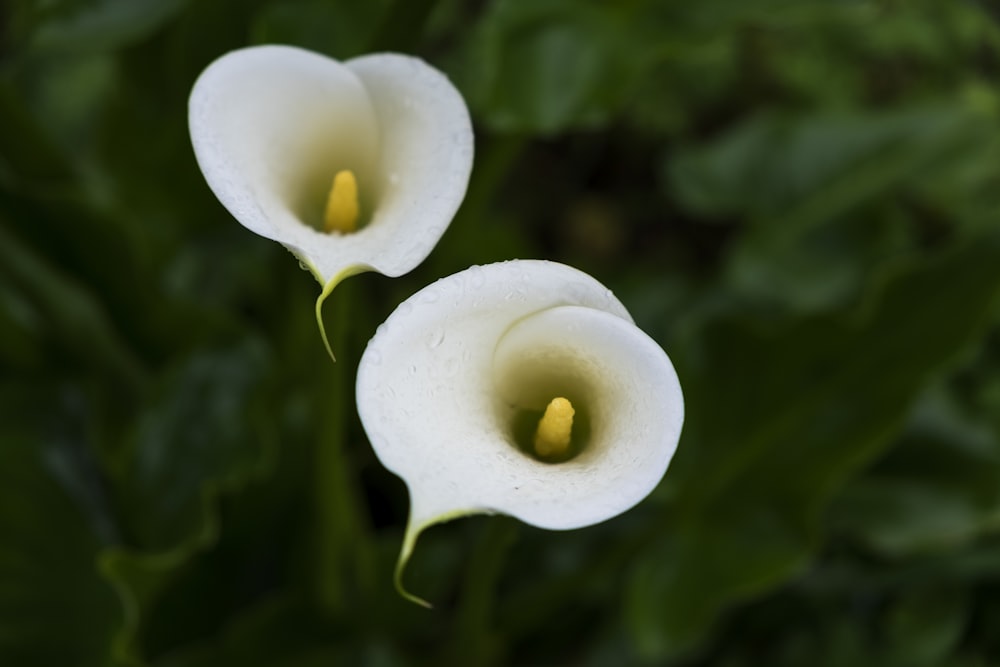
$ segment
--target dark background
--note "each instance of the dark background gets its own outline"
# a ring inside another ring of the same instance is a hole
[[[7,0],[0,13],[0,665],[141,665],[156,667],[367,665],[961,666],[1000,665],[1000,90],[1000,35],[995,8],[970,0],[455,1]],[[547,533],[499,516],[464,519],[425,532],[407,574],[410,589],[438,604],[429,612],[398,598],[390,582],[408,506],[404,486],[375,460],[354,412],[351,382],[364,343],[399,301],[433,280],[473,264],[516,258],[548,258],[576,265],[609,286],[675,362],[689,407],[679,451],[661,486],[633,511],[593,528]],[[367,273],[344,282],[326,306],[327,324],[335,325],[340,302],[361,304],[337,336],[339,365],[328,362],[311,312],[319,286],[283,248],[243,230],[212,197],[194,162],[186,127],[186,98],[199,71],[226,50],[263,42],[290,43],[343,58],[380,49],[416,53],[449,74],[468,102],[476,130],[476,156],[468,196],[441,243],[421,267],[398,280]]]

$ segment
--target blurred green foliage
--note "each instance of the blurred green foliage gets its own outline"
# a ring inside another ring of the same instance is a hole
[[[905,666],[975,667],[1000,663],[1000,10],[984,0],[536,1],[10,0],[0,10],[0,665],[91,666],[558,664]],[[404,486],[377,464],[353,411],[352,378],[364,342],[398,302],[434,279],[475,263],[538,256],[577,265],[610,286],[675,362],[689,406],[678,455],[659,489],[635,510],[602,525],[568,533],[546,533],[501,517],[472,518],[433,528],[423,538],[406,578],[439,607],[430,613],[400,599],[390,584],[407,508]],[[380,48],[415,53],[448,72],[469,103],[477,133],[477,155],[467,200],[438,248],[421,268],[398,280],[362,275],[339,287],[326,311],[341,363],[329,364],[310,313],[318,287],[279,246],[246,232],[228,216],[203,184],[186,137],[186,97],[199,71],[226,50],[263,42],[293,43],[343,58]],[[337,303],[354,303],[348,327]]]

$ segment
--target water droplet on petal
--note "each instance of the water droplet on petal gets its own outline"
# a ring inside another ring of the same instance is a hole
[[[432,332],[431,333],[428,339],[428,347],[432,349],[439,347],[444,340],[445,336],[444,330],[439,329]]]
[[[468,272],[470,275],[470,286],[475,289],[480,289],[485,285],[486,277],[482,267],[477,265],[470,268]]]

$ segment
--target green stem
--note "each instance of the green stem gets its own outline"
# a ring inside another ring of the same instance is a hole
[[[499,516],[481,519],[483,526],[478,540],[470,557],[461,589],[462,593],[454,616],[456,620],[451,649],[456,664],[494,665],[500,657],[501,646],[495,632],[496,620],[493,616],[496,606],[498,584],[503,571],[509,549],[513,546],[519,531],[518,522],[513,518]]]
[[[352,346],[350,326],[352,320],[354,295],[353,286],[341,286],[332,304],[332,345],[341,355],[341,360],[334,364],[321,364],[318,371],[324,378],[320,383],[322,419],[316,457],[317,575],[318,595],[321,607],[334,614],[343,614],[357,607],[358,600],[371,599],[374,580],[371,536],[363,519],[363,501],[360,497],[348,448],[352,420],[353,378],[357,356]]]

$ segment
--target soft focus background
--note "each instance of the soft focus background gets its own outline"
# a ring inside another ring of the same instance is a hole
[[[1000,662],[1000,11],[974,0],[501,0],[477,2],[409,0],[6,0],[0,7],[0,660],[6,667],[137,665],[160,667],[373,665],[978,666]],[[596,527],[563,533],[539,531],[503,517],[470,517],[424,533],[406,578],[412,590],[438,604],[429,612],[399,599],[390,582],[408,506],[403,484],[377,464],[356,417],[351,389],[357,358],[377,325],[406,295],[467,265],[514,258],[549,258],[575,265],[609,285],[675,362],[688,402],[687,421],[677,456],[661,486],[635,510]],[[319,286],[283,248],[243,230],[219,205],[201,179],[186,134],[186,97],[199,71],[226,50],[267,41],[300,45],[342,58],[378,49],[415,53],[447,72],[467,99],[476,129],[477,154],[468,196],[441,244],[418,270],[397,280],[366,274],[348,280],[326,305],[341,363],[328,362],[311,311]],[[360,305],[348,320],[337,315],[346,300]]]

